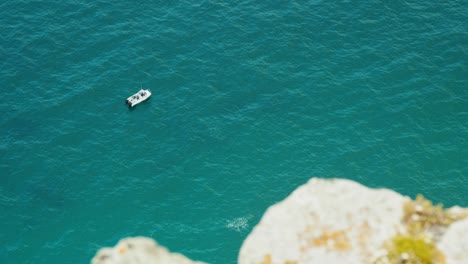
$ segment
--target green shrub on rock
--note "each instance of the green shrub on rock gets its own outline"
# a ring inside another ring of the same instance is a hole
[[[388,253],[387,255],[389,263],[394,264],[400,263],[411,264],[445,264],[445,259],[444,255],[440,252],[432,241],[428,239],[424,239],[423,237],[415,237],[403,235],[397,235],[384,246]]]
[[[402,222],[405,227],[403,232],[396,235],[383,244],[383,254],[374,261],[374,264],[444,264],[446,263],[444,254],[438,249],[434,243],[445,229],[448,226],[454,222],[467,217],[466,213],[456,215],[444,209],[441,204],[435,205],[421,195],[418,195],[415,201],[407,201],[403,206],[403,217]]]

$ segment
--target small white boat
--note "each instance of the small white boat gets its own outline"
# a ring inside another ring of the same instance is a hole
[[[131,107],[133,107],[138,104],[148,99],[151,95],[151,94],[150,90],[145,90],[141,89],[140,91],[133,95],[128,98],[127,97],[126,104],[129,105]]]

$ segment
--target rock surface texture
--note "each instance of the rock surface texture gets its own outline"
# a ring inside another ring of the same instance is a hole
[[[447,262],[449,264],[459,264],[468,263],[468,219],[466,219],[455,223],[451,225],[445,233],[441,240],[440,245],[441,251],[445,253]]]
[[[466,209],[456,208],[456,215],[443,210],[441,206],[434,206],[422,196],[415,201],[388,189],[370,189],[350,180],[328,179],[314,179],[296,190],[283,201],[269,208],[258,224],[244,242],[237,261],[241,264],[332,263],[336,264],[387,263],[445,263],[449,264],[468,263],[468,220],[462,220],[466,215]]]
[[[201,262],[196,262],[191,260],[180,254],[174,253],[170,253],[166,248],[159,245],[152,239],[143,237],[135,237],[133,238],[128,238],[121,240],[114,248],[104,248],[100,250],[92,260],[91,264],[204,264]]]

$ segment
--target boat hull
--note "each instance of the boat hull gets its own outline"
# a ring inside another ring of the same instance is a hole
[[[126,99],[125,103],[130,107],[134,107],[139,104],[145,101],[150,98],[151,94],[152,95],[150,90],[145,90],[141,89],[140,91],[131,96]]]

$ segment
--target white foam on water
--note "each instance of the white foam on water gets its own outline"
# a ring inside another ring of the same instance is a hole
[[[249,225],[249,220],[253,217],[250,215],[247,216],[234,218],[235,219],[229,220],[227,221],[226,228],[239,232],[245,231],[248,229]]]

